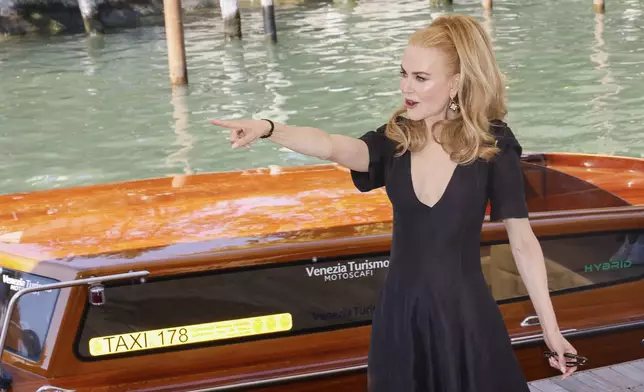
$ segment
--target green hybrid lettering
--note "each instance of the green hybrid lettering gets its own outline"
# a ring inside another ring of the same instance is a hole
[[[617,260],[619,261],[608,262],[593,264],[588,264],[584,265],[584,272],[594,272],[611,270],[618,269],[628,268],[632,266],[632,262],[629,260]]]

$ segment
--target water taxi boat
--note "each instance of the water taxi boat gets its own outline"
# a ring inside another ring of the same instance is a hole
[[[0,281],[2,373],[0,387],[7,391],[190,391],[364,391],[371,317],[388,266],[392,215],[384,189],[361,193],[355,189],[345,168],[330,164],[179,176],[0,196]],[[537,153],[521,157],[532,227],[542,243],[554,305],[563,333],[588,360],[586,368],[599,367],[644,357],[644,159],[564,153]],[[556,375],[543,356],[545,346],[538,321],[512,257],[503,223],[486,221],[481,232],[481,269],[499,305],[523,370],[530,380]]]

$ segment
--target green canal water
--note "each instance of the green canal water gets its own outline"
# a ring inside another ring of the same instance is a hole
[[[527,151],[567,151],[644,157],[644,3],[640,0],[608,1],[605,16],[594,15],[591,0],[497,0],[492,16],[484,16],[478,1],[457,0],[452,9],[430,8],[428,0],[362,0],[314,2],[277,7],[278,45],[263,41],[261,9],[242,9],[243,40],[230,42],[222,40],[222,27],[217,11],[187,17],[185,27],[190,86],[173,94],[169,87],[164,28],[148,27],[112,33],[101,38],[80,36],[14,39],[0,43],[0,194],[179,174],[320,163],[263,140],[250,149],[231,150],[224,130],[209,125],[210,118],[270,118],[292,124],[316,126],[328,131],[357,136],[385,122],[392,110],[400,104],[398,85],[399,58],[409,34],[443,13],[453,12],[474,15],[483,22],[493,38],[501,65],[508,78],[509,122]]]

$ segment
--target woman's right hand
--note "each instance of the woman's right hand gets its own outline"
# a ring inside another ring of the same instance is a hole
[[[211,120],[211,124],[230,129],[230,133],[229,140],[232,144],[232,148],[236,148],[244,146],[250,147],[250,144],[256,140],[269,132],[271,126],[269,122],[265,120]]]

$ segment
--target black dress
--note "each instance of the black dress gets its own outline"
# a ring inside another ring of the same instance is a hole
[[[384,186],[393,207],[393,233],[389,271],[382,288],[373,320],[368,368],[369,392],[529,392],[526,380],[515,356],[499,309],[484,279],[480,256],[480,233],[487,203],[490,199],[492,220],[528,216],[520,164],[521,146],[505,123],[495,120],[491,128],[502,151],[491,161],[478,160],[470,165],[458,165],[442,196],[432,208],[417,198],[412,185],[410,152],[395,158],[395,143],[384,135],[385,125],[360,137],[368,144],[370,159],[369,172],[350,172],[355,186],[362,192]]]

